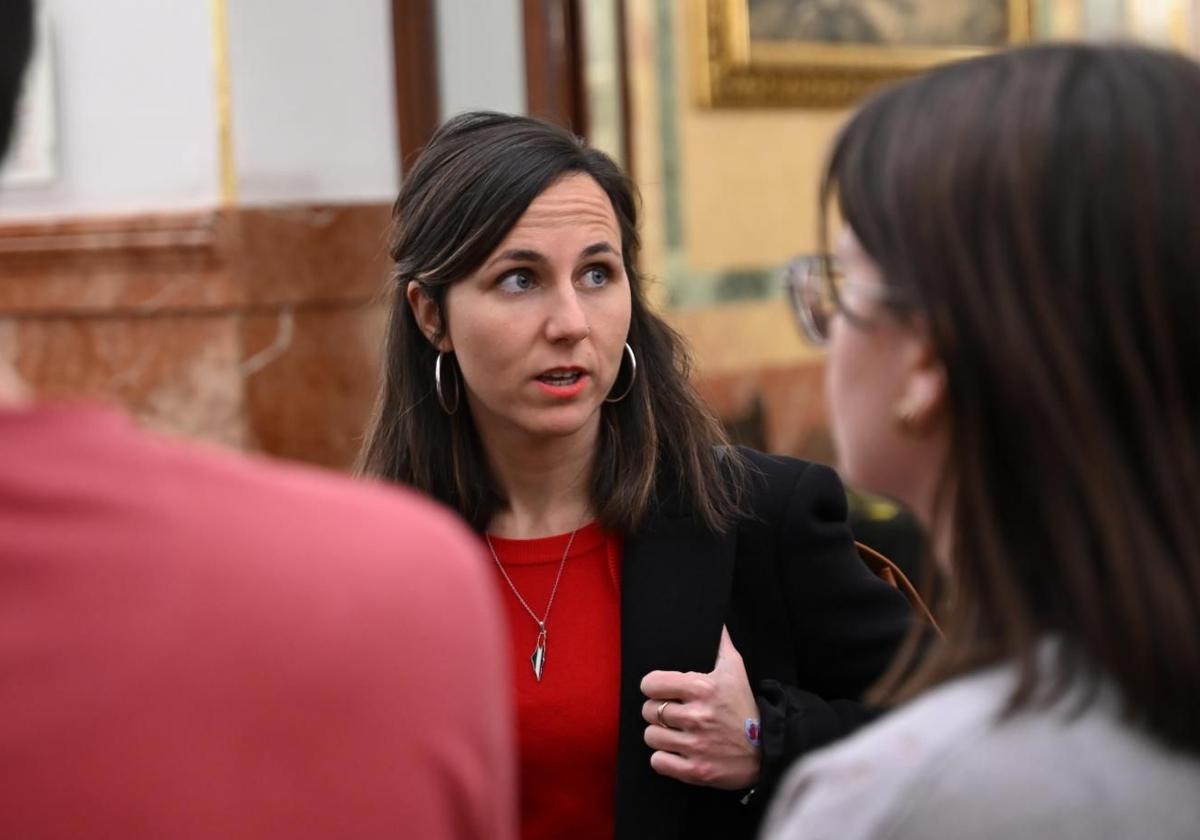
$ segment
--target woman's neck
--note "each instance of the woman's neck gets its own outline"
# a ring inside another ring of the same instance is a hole
[[[488,526],[489,533],[521,540],[571,532],[593,518],[590,499],[590,482],[596,443],[596,433],[586,434],[582,430],[580,434],[551,439],[507,438],[499,440],[485,438],[484,445],[493,475],[508,502],[507,507],[497,512]]]

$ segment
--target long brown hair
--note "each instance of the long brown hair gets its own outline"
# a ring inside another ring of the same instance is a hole
[[[434,367],[437,351],[416,324],[403,290],[413,282],[437,305],[443,332],[446,324],[445,296],[450,286],[474,272],[501,242],[536,197],[566,174],[583,173],[594,179],[610,199],[621,231],[624,266],[631,290],[632,310],[628,341],[637,357],[637,374],[627,398],[603,405],[600,436],[589,489],[592,508],[603,526],[628,535],[642,522],[658,489],[679,495],[714,532],[725,529],[739,510],[744,467],[736,451],[730,449],[720,425],[699,400],[688,381],[690,363],[681,338],[647,307],[638,265],[637,203],[632,186],[611,159],[555,125],[525,117],[478,111],[453,118],[437,131],[405,180],[394,208],[394,227],[390,250],[395,266],[383,381],[360,463],[360,472],[417,487],[456,509],[479,531],[506,502],[490,473],[465,398],[454,414],[446,415],[434,395]],[[614,389],[625,389],[631,372],[626,360]],[[461,375],[448,357],[444,362],[446,382]]]
[[[1169,742],[1200,752],[1200,334],[1200,67],[1182,57],[1135,47],[1035,46],[951,65],[877,95],[857,113],[836,141],[824,178],[823,205],[835,202],[886,280],[913,303],[945,368],[952,433],[943,517],[949,517],[953,540],[945,642],[923,660],[905,656],[879,688],[897,700],[989,661],[1015,660],[1022,675],[1008,710],[1060,693],[1078,680],[1094,690],[1103,674],[1117,682],[1130,716]],[[1062,653],[1046,675],[1034,662],[1039,638],[1061,637]]]

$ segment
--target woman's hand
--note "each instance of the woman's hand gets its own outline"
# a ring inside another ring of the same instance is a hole
[[[724,627],[714,670],[709,674],[656,671],[646,674],[641,683],[641,691],[650,699],[643,705],[643,718],[649,724],[644,735],[645,742],[655,751],[651,757],[651,766],[658,773],[687,783],[737,791],[752,786],[758,781],[761,763],[761,751],[747,736],[747,720],[754,720],[756,725],[759,713],[741,657]]]

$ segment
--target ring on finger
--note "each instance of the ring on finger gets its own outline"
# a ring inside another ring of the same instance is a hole
[[[665,722],[663,715],[664,710],[671,701],[672,700],[666,700],[661,702],[657,708],[657,712],[656,715],[658,724],[663,727],[669,729],[674,729],[670,725]]]

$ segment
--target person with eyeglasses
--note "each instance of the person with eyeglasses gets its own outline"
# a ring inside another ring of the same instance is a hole
[[[895,710],[844,742],[804,758],[784,782],[763,830],[765,840],[940,840],[994,837],[1183,840],[1196,837],[1200,820],[1200,342],[1200,66],[1184,56],[1130,46],[1043,45],[1004,52],[940,68],[875,95],[852,118],[835,142],[823,182],[822,207],[841,209],[832,255],[802,257],[788,270],[789,293],[801,327],[812,340],[828,346],[827,393],[842,470],[849,482],[907,503],[924,524],[942,581],[942,641],[917,659],[910,644],[873,695]]]

